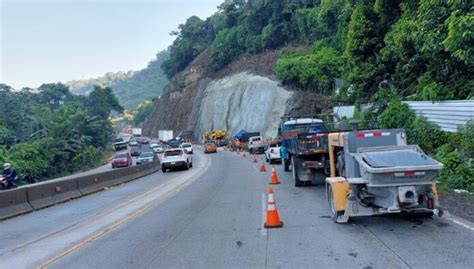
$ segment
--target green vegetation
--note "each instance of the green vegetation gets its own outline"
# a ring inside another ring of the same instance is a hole
[[[142,122],[143,123],[146,118],[151,112],[153,108],[153,102],[149,100],[145,100],[138,105],[136,110],[133,113],[133,123],[135,126],[139,126]]]
[[[169,79],[186,68],[200,53],[207,51],[208,65],[211,70],[219,70],[240,57],[260,53],[266,50],[287,47],[299,48],[279,56],[274,69],[276,76],[285,83],[301,90],[315,92],[331,96],[338,100],[352,102],[359,108],[361,103],[371,102],[370,111],[362,112],[357,108],[356,117],[370,123],[377,123],[384,128],[406,128],[409,143],[418,144],[429,154],[447,165],[439,177],[444,187],[474,189],[474,166],[473,161],[474,123],[470,123],[458,134],[447,134],[424,118],[416,116],[401,100],[435,100],[466,99],[474,97],[474,64],[473,47],[474,11],[470,1],[396,0],[319,0],[263,1],[226,0],[215,14],[205,20],[192,16],[174,33],[177,37],[170,49],[170,59],[162,64]],[[334,92],[334,82],[337,77],[346,83],[339,91]]]
[[[427,153],[445,165],[444,169],[439,173],[438,178],[443,188],[459,188],[474,191],[474,121],[469,122],[456,133],[450,133],[444,132],[436,125],[427,121],[424,117],[416,116],[414,112],[409,109],[407,104],[403,104],[398,100],[393,100],[380,110],[372,108],[358,117],[362,120],[371,120],[375,119],[380,127],[385,128],[403,128],[406,130],[409,144],[417,144]]]
[[[105,157],[103,153],[111,139],[112,129],[109,116],[112,111],[123,111],[111,89],[96,86],[89,96],[77,96],[70,93],[68,88],[62,84],[42,84],[37,94],[27,89],[20,91],[14,91],[3,83],[0,87],[0,163],[9,162],[19,171],[21,183],[29,181],[38,181],[59,176],[98,165]]]
[[[195,16],[190,18],[173,33],[177,37],[170,49],[170,58],[162,65],[169,79],[183,70],[203,51],[208,50],[210,69],[219,70],[242,55],[255,54],[268,49],[274,49],[291,45],[295,46],[310,45],[312,49],[302,52],[282,55],[275,67],[275,73],[285,83],[292,84],[304,90],[328,94],[343,100],[367,102],[380,90],[382,84],[391,84],[401,97],[417,100],[465,99],[474,94],[474,81],[472,76],[473,64],[474,15],[470,1],[392,0],[307,0],[285,1],[260,1],[228,0],[219,6],[219,11],[204,21]],[[333,93],[333,82],[335,78],[342,78],[346,83],[339,93]]]
[[[108,73],[104,76],[96,79],[72,81],[67,83],[72,93],[77,94],[88,94],[93,90],[95,85],[99,85],[103,87],[111,87],[120,104],[128,111],[133,111],[143,100],[150,100],[161,95],[165,87],[168,83],[166,76],[161,68],[161,64],[169,58],[169,51],[164,51],[157,54],[155,59],[149,62],[147,67],[141,70],[133,72],[132,71],[126,72]]]

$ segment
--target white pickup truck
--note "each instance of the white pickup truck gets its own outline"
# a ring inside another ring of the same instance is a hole
[[[260,153],[264,153],[266,148],[265,144],[264,144],[262,136],[253,136],[249,138],[248,147],[249,153],[252,154]]]
[[[277,161],[279,162],[283,161],[282,160],[280,153],[281,142],[271,142],[265,152],[265,157],[266,161],[272,164]]]

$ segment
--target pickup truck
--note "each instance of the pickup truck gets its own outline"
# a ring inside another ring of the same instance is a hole
[[[248,147],[249,153],[252,154],[260,153],[264,153],[266,148],[265,143],[264,145],[262,136],[253,136],[249,138]]]
[[[120,137],[121,138],[116,138],[114,141],[114,147],[115,151],[119,151],[122,150],[127,149],[127,144],[128,144],[124,139]]]
[[[281,157],[280,152],[281,142],[277,141],[272,141],[274,142],[271,142],[265,152],[265,157],[266,161],[272,164],[277,161],[281,161]]]
[[[311,185],[313,182],[317,184],[323,184],[329,168],[328,155],[328,135],[329,131],[326,124],[322,120],[313,118],[291,118],[289,121],[284,118],[279,129],[279,134],[282,138],[281,155],[283,162],[285,171],[289,171],[291,165],[291,169],[295,186]]]

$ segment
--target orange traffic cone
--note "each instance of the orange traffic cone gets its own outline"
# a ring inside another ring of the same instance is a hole
[[[278,228],[283,226],[283,222],[280,221],[277,209],[276,208],[276,204],[273,195],[273,190],[271,186],[268,191],[268,204],[267,208],[266,221],[264,225],[265,228]]]
[[[253,161],[253,163],[257,163],[258,161],[256,155],[253,155],[252,163]]]
[[[279,182],[277,174],[275,170],[275,168],[272,164],[271,170],[272,174],[271,175],[270,184],[280,184],[280,182]]]
[[[262,161],[262,165],[261,163],[259,170],[261,172],[266,172],[266,168],[264,163]]]

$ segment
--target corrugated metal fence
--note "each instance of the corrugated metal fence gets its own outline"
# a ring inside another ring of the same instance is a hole
[[[462,101],[442,101],[434,103],[430,101],[408,101],[406,102],[410,108],[415,111],[417,115],[424,116],[427,120],[436,124],[444,131],[452,132],[456,132],[459,126],[465,125],[467,121],[474,120],[474,100],[466,100]]]
[[[454,101],[441,101],[437,102],[425,101],[405,101],[412,110],[414,110],[417,115],[424,116],[427,120],[436,124],[444,131],[453,132],[457,132],[459,126],[465,125],[467,121],[474,120],[474,100],[456,100]],[[341,116],[352,117],[354,113],[354,106],[339,106],[333,108],[333,111]],[[364,105],[361,109],[367,108],[369,105]]]

